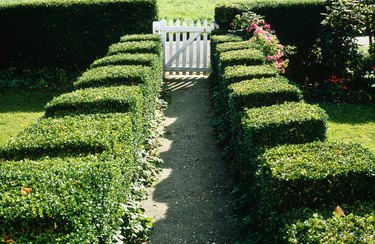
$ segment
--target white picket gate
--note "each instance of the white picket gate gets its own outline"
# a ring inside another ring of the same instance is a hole
[[[167,20],[162,20],[159,22],[153,22],[153,34],[161,34],[164,57],[164,71],[175,72],[178,74],[183,71],[184,75],[187,72],[206,73],[210,71],[210,48],[209,35],[215,27],[214,22],[209,25],[207,20],[203,21],[203,26],[199,19],[195,24],[193,20],[189,22],[183,21],[181,26],[181,20],[172,21],[174,20],[170,20],[167,25]]]

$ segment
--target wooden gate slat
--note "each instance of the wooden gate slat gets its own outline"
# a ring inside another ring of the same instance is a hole
[[[183,51],[182,56],[182,67],[186,67],[187,63],[186,65],[186,47]],[[182,35],[183,45],[185,45],[187,41],[187,32],[183,32]],[[185,21],[184,19],[182,26],[183,28],[187,27],[186,19]],[[183,72],[184,76],[186,73],[187,72]]]

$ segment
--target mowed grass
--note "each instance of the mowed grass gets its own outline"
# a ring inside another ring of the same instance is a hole
[[[331,141],[356,142],[361,144],[375,153],[375,104],[344,104],[340,105],[328,103],[319,104],[322,108],[326,110],[329,116],[328,129],[328,140]]]
[[[158,0],[157,2],[159,10],[159,19],[167,19],[194,20],[198,20],[198,19],[202,20],[206,19],[210,21],[214,20],[214,10],[216,5],[223,2],[227,3],[236,2],[246,2],[250,0],[226,0],[228,1],[220,0],[162,0]]]
[[[45,104],[53,98],[53,96],[60,94],[62,92],[53,92],[31,91],[12,91],[10,92],[0,92],[0,146],[10,139],[10,137],[14,136],[29,125],[35,121],[44,114],[44,108]]]

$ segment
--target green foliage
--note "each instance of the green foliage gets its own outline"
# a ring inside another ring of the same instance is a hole
[[[261,211],[265,214],[278,214],[283,211],[293,208],[308,207],[315,208],[331,204],[352,203],[358,200],[372,200],[375,196],[375,190],[373,186],[375,183],[375,156],[358,144],[345,144],[338,142],[320,143],[322,142],[314,142],[314,143],[295,145],[285,145],[267,150],[261,158],[261,166],[257,173],[257,179],[260,192],[260,200],[259,204]]]
[[[330,209],[318,210],[308,208],[294,211],[284,215],[285,218],[289,220],[284,222],[285,223],[278,236],[280,240],[287,240],[288,242],[295,243],[299,242],[304,243],[369,243],[373,242],[373,238],[375,222],[374,202],[357,202],[354,204],[348,205],[346,204],[340,205],[344,212],[345,216],[340,217],[332,213],[334,206]]]
[[[144,241],[151,227],[151,219],[144,216],[143,211],[138,204],[144,193],[143,187],[151,182],[155,168],[155,163],[159,161],[155,155],[149,151],[152,146],[152,135],[151,126],[154,122],[154,115],[162,78],[161,57],[134,54],[150,67],[125,65],[106,66],[94,68],[84,73],[75,84],[77,88],[85,88],[57,97],[48,104],[46,114],[53,117],[42,118],[27,128],[0,148],[0,242],[35,243],[49,243],[53,242],[70,243],[110,243],[114,242],[137,243]],[[121,58],[136,62],[134,58],[122,54]],[[108,58],[101,63],[119,60]]]
[[[120,42],[130,42],[147,41],[153,41],[162,43],[161,42],[161,35],[155,34],[135,34],[131,35],[127,35],[123,36],[120,38]]]
[[[334,0],[327,8],[327,13],[326,17],[322,23],[324,30],[322,36],[320,45],[322,53],[322,63],[330,70],[329,74],[334,74],[338,76],[347,78],[351,76],[351,78],[358,67],[361,58],[355,38],[355,36],[362,35],[365,33],[367,22],[367,17],[370,13],[370,10],[360,1],[349,1],[345,2]]]
[[[151,32],[152,22],[157,19],[156,0],[124,0],[116,1],[96,0],[92,1],[86,0],[81,1],[75,0],[53,1],[38,1],[11,2],[0,4],[0,31],[5,38],[1,38],[0,43],[2,58],[0,62],[0,67],[22,64],[27,67],[74,67],[86,68],[96,57],[105,55],[108,46],[116,41],[123,35],[127,33],[134,33]]]
[[[228,34],[230,35],[213,35],[211,38],[211,45],[213,45],[213,48],[216,48],[216,45],[221,43],[232,42],[239,42],[243,41],[242,37],[236,35],[232,35]]]
[[[144,53],[138,54],[124,53],[120,53],[120,54],[108,56],[104,57],[93,62],[93,63],[90,68],[94,68],[102,66],[127,65],[133,65],[150,66],[157,67],[162,65],[161,60],[159,56],[155,54]]]
[[[231,106],[236,107],[239,111],[239,108],[251,108],[255,107],[268,106],[276,104],[280,104],[288,101],[290,102],[295,101],[297,102],[302,100],[302,95],[300,90],[295,86],[290,84],[287,78],[281,77],[274,77],[270,78],[263,78],[248,80],[243,81],[229,85],[229,102]]]
[[[215,20],[221,28],[225,28],[229,29],[232,22],[236,15],[240,14],[247,11],[252,11],[265,17],[265,20],[269,23],[271,23],[279,39],[283,43],[297,46],[298,49],[306,49],[312,46],[313,43],[318,36],[320,30],[319,25],[324,18],[319,14],[323,12],[326,4],[326,0],[292,0],[274,1],[257,0],[252,1],[233,3],[224,3],[215,7]],[[295,35],[296,31],[298,31],[298,35]]]
[[[138,86],[119,86],[117,87],[91,88],[77,90],[70,93],[66,93],[56,97],[45,106],[47,117],[56,116],[78,114],[87,114],[119,112],[131,112],[135,113],[138,111],[143,111],[143,98],[141,90]]]
[[[122,53],[152,53],[156,54],[161,55],[162,51],[161,41],[130,41],[128,42],[122,42],[114,44],[112,44],[109,48],[108,55],[112,55]]]
[[[131,118],[125,114],[114,114],[106,114],[84,115],[71,116],[60,118],[42,118],[36,123],[30,126],[6,143],[0,150],[0,158],[11,159],[34,158],[47,155],[66,155],[68,154],[79,155],[83,153],[98,153],[111,150],[116,147],[120,146],[120,142],[129,140],[132,136],[132,127]]]
[[[216,48],[216,52],[220,53],[230,51],[246,49],[258,49],[258,51],[261,47],[257,44],[255,43],[251,40],[246,40],[248,41],[227,42],[217,44]]]
[[[104,86],[132,85],[147,83],[151,78],[151,74],[152,70],[148,67],[139,66],[121,65],[117,65],[113,66],[107,66],[94,68],[87,71],[73,83],[76,88],[82,88]]]
[[[255,49],[243,49],[241,50],[236,50],[223,52],[220,54],[220,58],[221,66],[224,67],[238,65],[259,65],[264,64],[265,60],[265,56],[263,55],[262,51]]]
[[[290,102],[279,105],[274,105],[266,107],[247,109],[245,109],[244,116],[242,120],[246,145],[250,146],[266,147],[284,144],[290,144],[305,143],[317,140],[324,140],[326,136],[326,122],[328,118],[324,110],[317,106],[303,103],[291,102]]]
[[[0,162],[0,206],[0,227],[2,236],[0,240],[5,236],[17,243],[42,243],[59,242],[82,243],[86,242],[95,243],[108,243],[111,239],[121,213],[120,204],[128,202],[131,191],[131,186],[136,168],[133,147],[130,143],[123,142],[124,151],[116,156],[110,152],[99,155],[89,155],[82,157],[43,158],[38,160],[4,161]]]
[[[275,77],[277,74],[277,70],[273,67],[269,65],[260,65],[246,66],[241,65],[237,66],[230,66],[225,68],[223,78],[224,79],[228,82],[228,84],[255,78],[262,78]]]

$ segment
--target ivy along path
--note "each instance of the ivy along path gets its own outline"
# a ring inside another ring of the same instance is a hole
[[[154,187],[149,190],[149,198],[142,203],[147,215],[155,219],[154,228],[148,243],[233,243],[238,237],[236,232],[237,228],[231,215],[231,205],[227,185],[229,181],[225,169],[225,165],[215,144],[215,138],[212,131],[208,94],[209,82],[206,76],[185,76],[185,78],[167,78],[165,82],[171,89],[171,96],[168,108],[165,113],[166,117],[164,131],[164,136],[161,142],[160,155],[164,162],[160,176]]]

